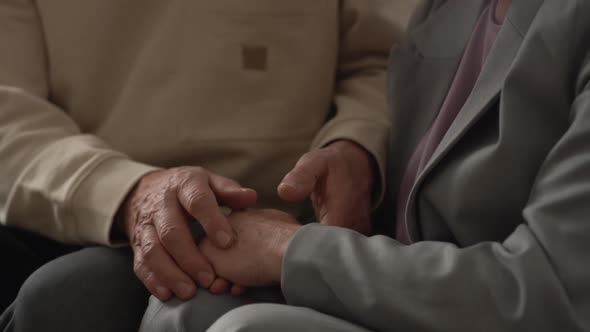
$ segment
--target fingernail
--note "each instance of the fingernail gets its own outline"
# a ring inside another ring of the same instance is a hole
[[[207,288],[213,283],[214,279],[214,275],[208,272],[199,272],[197,276],[197,279],[200,285]]]
[[[224,231],[219,231],[218,233],[217,231],[216,237],[219,244],[224,247],[230,247],[234,240],[234,238],[226,232]]]
[[[178,289],[180,293],[179,295],[183,297],[184,298],[189,298],[193,295],[194,291],[194,286],[190,284],[186,283],[181,283],[178,285]]]

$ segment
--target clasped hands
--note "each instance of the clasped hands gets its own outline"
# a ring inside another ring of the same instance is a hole
[[[194,297],[198,286],[209,289],[213,293],[230,292],[235,295],[243,293],[246,287],[267,286],[280,282],[282,261],[289,242],[300,226],[293,217],[280,211],[249,209],[256,205],[256,191],[243,188],[236,182],[197,167],[183,167],[149,173],[142,178],[121,207],[117,223],[119,230],[129,238],[134,254],[134,272],[152,294],[164,302],[174,296],[186,300]],[[297,202],[310,197],[318,220],[322,224],[349,228],[364,233],[370,233],[370,212],[374,178],[374,161],[367,151],[350,141],[337,141],[327,147],[309,152],[300,159],[292,171],[288,173],[278,187],[278,195],[286,201]],[[208,236],[198,244],[191,238],[190,221],[197,219]],[[239,212],[226,216],[218,209],[221,204]]]

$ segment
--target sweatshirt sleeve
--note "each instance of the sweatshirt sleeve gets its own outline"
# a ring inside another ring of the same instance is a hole
[[[586,56],[577,84],[577,96],[572,104],[569,128],[547,156],[538,174],[529,199],[519,219],[509,223],[520,224],[504,242],[483,242],[470,247],[461,248],[449,243],[427,241],[405,246],[390,238],[380,236],[368,238],[348,230],[316,225],[305,226],[296,235],[290,244],[283,262],[283,290],[289,305],[303,306],[346,319],[378,331],[422,331],[426,332],[461,331],[590,331],[590,183],[590,56]]]
[[[338,140],[350,140],[362,146],[373,156],[378,166],[380,178],[377,183],[380,183],[376,204],[382,200],[384,189],[386,154],[391,123],[385,96],[386,84],[386,68],[391,48],[399,42],[416,0],[391,1],[387,0],[342,0],[341,4],[339,65],[336,81],[334,102],[334,115],[317,135],[312,145],[313,148],[320,148]]]
[[[27,0],[5,0],[0,3],[0,122],[0,223],[24,228],[67,243],[112,245],[110,234],[113,218],[121,202],[140,177],[155,168],[131,160],[123,154],[113,150],[98,137],[84,134],[64,110],[51,102],[49,85],[48,62],[40,20],[33,1]]]

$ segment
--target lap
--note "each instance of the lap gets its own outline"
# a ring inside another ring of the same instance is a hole
[[[4,268],[0,276],[0,312],[1,314],[15,298],[20,288],[26,279],[37,269],[47,262],[55,258],[79,249],[78,247],[65,245],[26,231],[0,226],[0,262]]]
[[[200,290],[193,299],[185,302],[175,299],[166,302],[162,302],[152,296],[150,303],[142,322],[140,332],[172,331],[184,331],[191,332],[206,331],[214,322],[225,314],[234,309],[242,306],[254,303],[282,303],[283,299],[282,294],[279,288],[260,288],[258,289],[250,289],[245,295],[238,297],[233,296],[229,294],[214,295],[205,290]]]
[[[370,332],[367,329],[340,319],[306,308],[275,304],[255,304],[238,308],[225,315],[216,322],[207,332],[246,332],[253,331],[260,332],[283,331],[287,332],[291,331],[360,332]]]
[[[124,331],[137,330],[147,303],[149,294],[135,276],[133,270],[133,258],[129,249],[97,248],[85,249],[59,258],[43,266],[27,279],[13,305],[5,314],[3,321],[11,321],[6,331]]]

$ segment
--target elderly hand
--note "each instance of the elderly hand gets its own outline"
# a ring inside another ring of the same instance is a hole
[[[358,145],[349,141],[338,141],[324,148],[310,152],[302,157],[291,172],[287,174],[278,188],[279,197],[287,201],[301,201],[310,196],[313,204],[317,219],[321,224],[349,228],[367,234],[371,231],[370,215],[371,211],[371,199],[373,188],[374,176],[373,158],[368,152]]]
[[[291,239],[299,228],[301,227],[291,215],[275,210],[250,210],[242,212],[235,212],[228,218],[237,235],[237,241],[231,249],[222,250],[213,245],[212,241],[205,239],[199,245],[202,252],[210,261],[218,275],[236,284],[252,287],[270,286],[280,283],[283,256]]]
[[[184,167],[150,173],[142,178],[133,191],[129,194],[120,211],[123,223],[121,227],[131,242],[134,253],[134,271],[151,293],[161,300],[166,301],[174,294],[179,298],[184,300],[192,298],[197,290],[194,280],[201,286],[216,292],[226,291],[229,286],[226,280],[217,279],[213,268],[197,247],[191,233],[190,223],[194,218],[200,222],[212,244],[219,248],[230,248],[235,241],[235,232],[220,210],[218,203],[236,209],[243,209],[253,206],[256,202],[256,191],[243,188],[235,182],[197,167]]]

